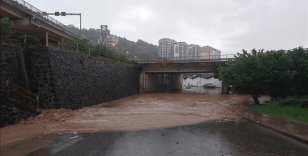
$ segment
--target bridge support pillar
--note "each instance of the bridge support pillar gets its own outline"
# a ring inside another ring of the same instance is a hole
[[[170,74],[170,89],[180,89],[182,88],[183,78],[183,74],[179,74],[178,73],[174,74]]]
[[[215,79],[219,78],[219,73],[218,72],[214,72],[214,78],[217,78]]]
[[[46,45],[48,48],[48,32],[46,32]]]
[[[222,94],[226,94],[230,92],[229,91],[228,88],[229,90],[228,84],[227,84],[223,82],[222,83]]]

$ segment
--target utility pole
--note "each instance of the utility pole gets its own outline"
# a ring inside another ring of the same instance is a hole
[[[80,36],[78,37],[81,37],[81,13],[72,13],[60,12],[62,13],[58,12],[52,13],[42,12],[43,17],[44,16],[49,15],[61,16],[59,15],[63,16],[70,15],[79,15],[80,17],[80,35],[79,33]]]

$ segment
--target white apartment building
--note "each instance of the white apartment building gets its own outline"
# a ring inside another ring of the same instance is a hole
[[[194,48],[193,50],[194,46],[195,45],[191,44],[187,46],[187,52],[188,50],[187,57],[186,56],[187,60],[195,59],[194,58],[194,50],[193,52]]]
[[[198,59],[200,56],[200,46],[198,45],[194,45],[193,48],[193,59]]]
[[[215,59],[221,58],[221,51],[209,46],[209,45],[201,47],[200,45],[189,44],[189,45],[185,42],[176,42],[175,40],[167,38],[163,38],[159,40],[159,56],[162,57],[173,58],[176,60],[204,59],[208,59],[217,58]]]
[[[179,60],[179,45],[176,41],[174,44],[173,42],[173,51],[174,57],[173,55],[174,59],[175,60]]]
[[[213,48],[212,53],[213,54],[211,54],[213,59],[220,59],[221,57],[221,51],[217,50],[218,49]]]
[[[187,52],[188,54],[188,44],[185,42],[178,42],[179,46],[179,60],[186,60],[186,59],[188,56]]]
[[[176,41],[172,39],[167,38],[163,38],[159,40],[159,56],[161,57],[165,57],[169,58],[173,57],[173,43],[177,42]]]

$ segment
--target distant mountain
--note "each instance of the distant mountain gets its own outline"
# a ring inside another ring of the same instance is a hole
[[[158,46],[151,44],[148,43],[140,39],[136,42],[135,42],[128,40],[124,37],[124,38],[121,37],[115,36],[118,37],[118,46],[116,51],[119,53],[121,53],[125,54],[126,51],[130,52],[129,53],[129,58],[133,58],[134,56],[138,56],[139,58],[146,57],[159,57],[158,48]],[[81,33],[85,35],[86,39],[90,40],[96,43],[98,43],[98,39],[101,39],[100,29],[89,28],[91,29],[87,30],[89,29],[82,29]],[[70,28],[75,32],[79,34],[79,30],[78,28],[73,26],[74,25],[69,25]]]

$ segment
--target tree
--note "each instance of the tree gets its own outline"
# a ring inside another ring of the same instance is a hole
[[[262,58],[262,62],[264,63],[265,67],[260,73],[264,75],[264,79],[267,81],[263,84],[266,85],[268,90],[270,93],[271,98],[275,99],[286,98],[287,96],[291,94],[291,89],[294,83],[293,80],[294,75],[290,70],[291,65],[294,63],[290,58],[283,50],[278,50],[280,51],[267,51],[265,55]]]
[[[238,57],[236,55],[234,60],[229,60],[227,63],[228,67],[219,67],[218,70],[220,74],[222,81],[227,84],[232,85],[232,90],[234,90],[238,92],[247,94],[251,94],[255,104],[259,104],[258,97],[259,99],[260,95],[266,90],[265,82],[266,84],[267,79],[265,79],[266,75],[262,73],[262,69],[263,70],[267,67],[263,64],[262,64],[261,60],[263,56],[263,49],[257,53],[257,52],[254,48],[252,51],[252,55],[247,53],[247,51],[243,50],[243,54],[238,53]]]
[[[10,18],[0,18],[0,27],[1,25],[0,30],[0,35],[4,37],[6,39],[12,35],[10,34],[14,34],[14,30],[13,32],[10,28],[13,24],[13,22],[8,19]]]
[[[262,50],[257,53],[255,49],[252,50],[252,55],[248,54],[244,49],[242,54],[238,54],[234,60],[227,61],[228,67],[219,67],[218,70],[221,76],[222,81],[230,85],[233,85],[232,90],[242,93],[251,94],[253,98],[255,104],[258,104],[258,97],[265,91],[269,91],[272,99],[276,99],[285,98],[290,95],[308,95],[308,53],[303,50],[304,49],[300,47],[295,49],[292,51],[288,51],[286,54],[284,50],[274,51],[268,51],[264,54]]]
[[[290,88],[290,90],[291,94],[296,95],[308,95],[308,52],[306,51],[301,47],[297,48],[294,48],[293,51],[288,51],[286,54],[286,58],[290,64],[289,71],[288,71],[292,76],[292,85]]]

